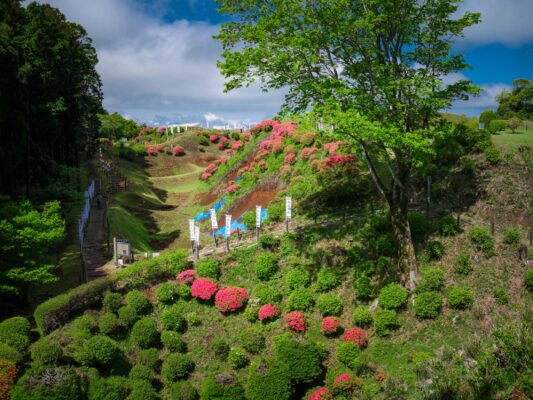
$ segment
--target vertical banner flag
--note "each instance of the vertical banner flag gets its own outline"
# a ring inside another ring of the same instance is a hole
[[[260,206],[256,206],[256,226],[258,229],[261,225],[261,212],[262,207]]]
[[[287,196],[286,196],[286,219],[289,220],[291,219],[292,215],[292,202],[291,197]]]
[[[195,240],[195,229],[194,220],[192,219],[190,219],[189,222],[190,240],[193,241]]]
[[[212,209],[210,209],[211,218],[211,222],[213,230],[215,230],[218,228],[218,224],[216,215],[216,211],[213,207]]]
[[[228,238],[231,234],[231,222],[232,216],[228,214],[226,214],[226,233]]]
[[[197,244],[198,247],[200,247],[200,229],[199,227],[195,227],[195,240]]]

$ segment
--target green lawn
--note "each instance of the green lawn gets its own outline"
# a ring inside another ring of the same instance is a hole
[[[501,133],[496,135],[492,135],[492,139],[494,144],[504,149],[510,150],[514,150],[521,146],[525,145],[533,147],[533,130],[518,129],[515,134],[508,130],[504,131]]]

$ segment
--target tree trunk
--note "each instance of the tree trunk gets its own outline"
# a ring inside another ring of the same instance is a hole
[[[391,222],[394,236],[398,245],[398,264],[401,274],[402,284],[411,291],[415,289],[418,272],[416,256],[414,247],[412,241],[410,228],[408,220],[407,206],[403,205],[397,206],[391,205],[390,209],[391,215]]]

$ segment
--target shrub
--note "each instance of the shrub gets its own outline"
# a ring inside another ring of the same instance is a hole
[[[202,400],[245,400],[245,393],[242,384],[234,376],[224,373],[206,377],[202,383],[201,397]]]
[[[533,269],[529,269],[524,275],[524,283],[526,288],[531,292],[533,292]]]
[[[150,348],[148,349],[142,349],[137,352],[136,360],[137,364],[145,366],[155,371],[158,367],[160,362],[159,357],[159,350],[155,348]]]
[[[112,400],[127,399],[131,391],[132,385],[130,380],[121,376],[112,376],[108,378],[97,378],[91,381],[89,386],[88,395],[88,400]]]
[[[19,363],[23,360],[24,356],[25,355],[7,344],[3,343],[0,343],[0,360],[4,360],[9,361],[15,363]]]
[[[31,351],[31,357],[33,361],[36,365],[45,365],[49,364],[56,365],[63,355],[61,346],[58,343],[54,342],[47,338],[43,338],[32,344],[30,351]]]
[[[175,301],[179,298],[179,294],[177,292],[177,286],[168,282],[165,282],[158,287],[155,291],[155,293],[159,301],[163,303],[171,303]]]
[[[264,234],[260,236],[259,240],[259,244],[263,249],[272,250],[278,247],[280,243],[280,239],[275,236],[271,234]]]
[[[210,143],[208,138],[204,136],[197,136],[196,139],[198,143],[199,144],[203,146],[209,146],[209,142]]]
[[[297,268],[288,272],[285,276],[285,285],[291,290],[299,288],[307,287],[309,285],[310,279],[309,273],[305,270],[301,268]]]
[[[208,279],[203,278],[199,278],[194,281],[191,287],[191,292],[192,296],[196,298],[204,301],[208,301],[212,299],[216,292],[218,288],[216,284],[212,281]]]
[[[283,296],[278,287],[272,285],[268,285],[261,283],[254,287],[252,292],[255,298],[259,299],[258,304],[262,305],[281,302]]]
[[[4,343],[22,353],[25,353],[30,343],[29,333],[30,335],[30,324],[26,318],[17,316],[17,317],[8,318],[0,323],[0,343]]]
[[[202,318],[195,312],[191,312],[187,314],[186,315],[187,326],[200,326],[202,321]]]
[[[457,219],[452,216],[448,215],[450,216],[445,216],[440,219],[437,224],[437,230],[441,235],[446,236],[452,236],[458,233],[459,231],[459,227],[457,223]]]
[[[161,342],[166,348],[172,352],[176,352],[185,353],[187,349],[186,344],[182,340],[181,334],[174,331],[166,331],[166,330],[161,333]]]
[[[108,311],[113,312],[118,312],[122,305],[122,295],[118,293],[111,292],[107,292],[102,301],[102,304],[104,308]]]
[[[145,294],[137,290],[133,290],[126,294],[126,304],[132,307],[137,313],[137,314],[142,315],[146,314],[150,312],[152,307],[150,302]]]
[[[372,315],[370,311],[367,307],[363,306],[360,306],[355,309],[353,313],[353,317],[355,325],[362,327],[367,327],[371,325],[373,321]]]
[[[130,379],[135,380],[139,380],[150,381],[154,379],[155,375],[153,370],[143,365],[137,364],[132,367],[128,375]]]
[[[414,301],[415,314],[418,318],[425,319],[435,319],[440,312],[441,308],[441,297],[439,293],[430,291],[417,295]]]
[[[339,362],[349,368],[354,369],[358,362],[359,356],[361,351],[359,345],[353,342],[342,342],[337,346],[336,353],[336,357]]]
[[[409,294],[408,290],[399,285],[400,284],[392,283],[383,287],[380,292],[379,296],[379,300],[382,307],[388,309],[399,309],[405,306]]]
[[[150,317],[145,317],[138,321],[134,324],[130,334],[130,339],[132,343],[142,348],[148,348],[158,344],[159,338],[159,333],[157,329],[157,325],[155,320]]]
[[[278,269],[278,263],[277,258],[275,254],[266,252],[267,253],[262,253],[256,258],[255,265],[255,272],[258,278],[262,280],[270,280],[277,273]]]
[[[248,365],[249,361],[248,357],[245,351],[239,348],[233,348],[229,351],[227,362],[235,369],[239,369],[243,368]]]
[[[183,271],[176,275],[176,280],[179,282],[183,283],[192,284],[193,282],[196,278],[196,271],[192,269],[188,269]]]
[[[507,291],[503,288],[495,288],[493,292],[493,294],[498,304],[503,305],[507,305],[509,300]]]
[[[296,384],[311,382],[321,374],[322,370],[322,363],[327,354],[326,350],[314,343],[304,339],[297,338],[289,334],[279,335],[273,338],[273,351],[276,358],[281,362],[286,364],[289,369],[291,378]]]
[[[315,288],[316,291],[321,292],[329,291],[339,285],[341,281],[341,277],[335,272],[329,269],[323,268],[318,272]]]
[[[186,320],[182,315],[181,308],[177,305],[173,305],[163,310],[160,316],[160,320],[162,327],[166,330],[172,330],[178,332],[184,332],[187,326]]]
[[[323,316],[334,315],[338,315],[342,313],[343,307],[341,299],[337,295],[326,293],[319,296],[317,300],[317,306]]]
[[[434,240],[428,242],[426,248],[427,253],[430,260],[437,260],[441,259],[444,254],[444,246],[440,241]]]
[[[251,353],[257,354],[261,352],[265,347],[265,338],[260,329],[256,327],[250,327],[252,328],[247,328],[241,331],[240,336],[240,342],[243,348],[247,351]]]
[[[497,164],[502,160],[502,156],[500,151],[494,146],[488,146],[484,151],[485,158],[488,163],[493,165]]]
[[[444,287],[444,274],[445,276],[444,270],[437,268],[431,268],[423,273],[423,279],[419,283],[416,288],[416,292],[420,293],[432,291],[437,291]]]
[[[160,398],[157,392],[149,381],[145,380],[131,380],[131,391],[129,395],[125,400],[159,400]]]
[[[378,310],[375,315],[374,320],[374,324],[377,334],[381,336],[386,336],[390,334],[390,330],[395,329],[400,326],[399,319],[396,311],[392,310],[382,309],[384,310]]]
[[[75,361],[83,365],[93,366],[100,365],[107,365],[117,357],[119,353],[119,349],[115,341],[104,335],[97,335],[92,337],[79,346],[76,346],[72,354]]]
[[[133,307],[129,306],[123,306],[118,310],[119,322],[122,326],[127,327],[131,326],[137,321],[141,318],[140,317]]]
[[[215,304],[218,310],[223,313],[234,312],[243,307],[247,300],[247,291],[243,288],[231,286],[220,290],[216,293],[215,300]]]
[[[330,317],[325,317],[322,322],[322,332],[327,335],[332,335],[338,333],[341,327],[341,322],[339,318],[338,317],[334,317],[328,316]]]
[[[316,390],[312,392],[308,398],[308,400],[324,400],[333,399],[332,395],[327,388],[323,387]]]
[[[342,393],[349,394],[354,388],[362,385],[362,380],[345,372],[344,374],[338,375],[335,379],[333,385],[334,390],[337,394]]]
[[[286,307],[287,311],[293,311],[297,310],[302,311],[308,311],[312,309],[314,305],[315,300],[314,299],[314,295],[312,291],[308,289],[295,289],[290,295],[287,300]]]
[[[361,299],[366,300],[374,297],[374,288],[371,282],[371,278],[364,274],[354,281],[354,289],[355,287],[357,297]]]
[[[196,271],[199,277],[210,278],[216,281],[220,276],[220,270],[219,265],[217,260],[213,258],[206,258],[201,260],[196,263]]]
[[[454,287],[456,288],[451,288],[448,294],[448,303],[451,308],[463,310],[471,307],[473,303],[473,294],[471,290],[467,288],[463,287]]]
[[[229,346],[225,340],[221,338],[214,339],[210,346],[211,348],[214,352],[216,358],[222,361],[226,361],[227,358],[230,350]]]
[[[198,400],[198,394],[196,390],[192,384],[188,381],[180,381],[172,383],[169,387],[169,392],[171,400]]]
[[[358,344],[361,348],[365,346],[366,344],[366,336],[364,330],[360,328],[356,327],[348,329],[344,334],[343,337],[343,341],[348,342],[352,342]]]
[[[252,323],[256,322],[258,319],[258,308],[254,306],[249,306],[245,309],[244,313],[245,319]]]
[[[279,310],[275,305],[271,304],[267,304],[260,307],[257,315],[259,320],[262,321],[267,321],[276,319],[279,315],[280,311]]]
[[[468,254],[461,254],[455,261],[454,267],[454,271],[459,274],[466,275],[468,275],[472,270],[472,263],[470,258]]]
[[[476,227],[471,230],[468,235],[470,240],[475,246],[476,250],[483,252],[486,257],[492,257],[494,254],[494,245],[493,240],[489,233],[483,228]]]
[[[112,333],[116,331],[120,325],[117,317],[114,313],[110,312],[106,312],[98,317],[98,323],[99,331],[103,334],[107,335]]]
[[[283,317],[283,319],[286,324],[291,331],[296,333],[301,332],[305,332],[306,328],[306,324],[305,319],[302,313],[297,311],[294,311],[287,314]]]
[[[521,235],[520,230],[516,228],[509,228],[504,231],[504,234],[503,243],[509,245],[516,245],[520,243]]]
[[[164,360],[162,366],[161,373],[165,382],[173,382],[179,379],[186,379],[189,375],[193,371],[195,367],[194,363],[188,355],[177,353],[170,353]]]
[[[12,390],[10,394],[10,399],[17,400],[28,400],[32,399],[39,400],[51,399],[78,400],[86,399],[84,385],[73,367],[38,366],[27,370]]]
[[[410,230],[413,237],[424,237],[428,231],[428,224],[425,217],[423,213],[417,212],[412,212],[414,213],[409,213],[408,217]]]
[[[247,384],[247,398],[250,400],[290,400],[292,393],[292,385],[290,379],[290,372],[287,366],[275,358],[271,357],[270,358],[257,360],[253,362],[249,369]]]

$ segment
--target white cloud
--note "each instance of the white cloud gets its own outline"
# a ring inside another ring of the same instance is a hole
[[[217,115],[210,112],[209,112],[205,114],[204,115],[204,119],[209,122],[210,122],[222,119],[221,117]]]
[[[456,101],[451,109],[469,110],[468,109],[476,110],[491,109],[497,108],[498,104],[496,100],[497,95],[501,93],[504,90],[511,90],[511,86],[503,83],[493,83],[489,84],[481,85],[480,95],[476,97],[472,97],[467,101]]]

